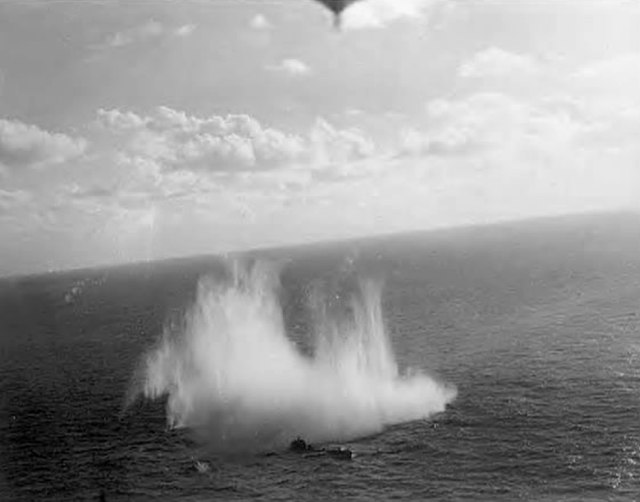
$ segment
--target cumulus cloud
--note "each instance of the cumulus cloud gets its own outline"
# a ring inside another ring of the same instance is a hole
[[[86,151],[87,143],[85,139],[77,137],[73,137],[60,133],[52,133],[35,126],[16,121],[0,119],[0,164],[10,168],[41,166],[63,163],[81,155]]]
[[[171,28],[160,22],[153,20],[149,20],[139,25],[115,33],[109,36],[99,48],[119,48],[131,45],[137,43],[147,42],[165,37],[174,36],[182,38],[189,37],[196,29],[196,24],[187,24]]]
[[[250,28],[257,30],[268,30],[273,27],[271,23],[263,14],[257,14],[250,20],[249,24]]]
[[[576,113],[563,102],[550,100],[528,102],[502,93],[481,92],[457,99],[435,99],[426,104],[425,128],[409,128],[400,133],[400,154],[411,155],[462,155],[501,151],[542,152],[552,152],[562,146],[573,145],[577,147],[581,138],[594,130],[595,125]]]
[[[459,66],[458,75],[463,78],[504,78],[523,77],[528,78],[533,77],[539,74],[541,70],[540,65],[530,56],[513,53],[496,47],[492,47],[478,53],[473,58]]]
[[[193,24],[186,24],[176,28],[174,31],[174,34],[179,37],[187,37],[191,35],[195,30],[197,25]]]
[[[361,131],[355,128],[343,129],[337,129],[324,119],[318,119],[312,129],[310,136],[311,144],[315,163],[319,165],[336,164],[343,164],[371,157],[375,152],[374,142]]]
[[[229,185],[249,187],[285,185],[293,179],[295,184],[310,180],[335,181],[363,176],[372,171],[363,166],[363,162],[378,155],[374,142],[366,133],[356,128],[339,128],[323,119],[318,119],[305,134],[293,134],[263,125],[254,118],[247,115],[236,115],[199,117],[166,107],[159,107],[147,117],[121,110],[100,110],[96,120],[103,147],[119,152],[115,161],[125,172],[138,173],[135,188],[130,174],[126,189],[152,192],[162,197],[177,197],[201,192],[195,187],[207,185],[207,191],[215,190],[211,180]]]
[[[362,2],[356,2],[345,11],[343,15],[344,19],[343,26],[347,29],[381,28],[394,21],[401,19],[416,19],[420,20],[424,19],[435,9],[447,3],[450,0],[370,0]]]
[[[283,73],[293,77],[301,77],[310,74],[311,70],[309,66],[302,61],[297,59],[290,58],[282,60],[279,64],[266,67],[270,70]]]
[[[142,117],[131,112],[122,112],[118,110],[99,110],[98,122],[101,127],[119,137],[124,142],[122,146],[130,155],[153,160],[166,169],[192,169],[214,172],[272,169],[296,161],[304,152],[304,142],[299,136],[264,127],[255,119],[247,115],[212,116],[200,118],[166,107],[158,107],[151,116]]]
[[[415,124],[401,131],[398,148],[401,155],[417,156],[426,155],[460,155],[484,152],[520,151],[526,154],[553,156],[555,151],[568,149],[627,148],[640,128],[640,57],[636,54],[621,54],[610,58],[590,62],[575,70],[564,67],[561,60],[549,59],[542,60],[529,55],[510,52],[494,46],[479,52],[459,66],[457,73],[459,84],[457,98],[435,99],[428,103],[422,125]]]

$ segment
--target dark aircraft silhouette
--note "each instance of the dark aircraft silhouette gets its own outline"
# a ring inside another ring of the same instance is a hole
[[[338,29],[340,28],[341,20],[341,15],[344,10],[353,3],[360,0],[315,0],[324,5],[334,13],[334,26]]]

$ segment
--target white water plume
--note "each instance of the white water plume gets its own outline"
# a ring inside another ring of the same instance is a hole
[[[142,395],[151,399],[167,396],[166,412],[169,426],[190,428],[216,450],[258,449],[283,446],[298,436],[313,442],[345,440],[378,432],[388,425],[424,418],[441,411],[455,396],[455,390],[422,374],[400,375],[382,320],[380,284],[362,279],[346,305],[341,303],[341,314],[316,291],[310,302],[315,323],[313,357],[304,356],[287,336],[278,295],[278,274],[267,264],[259,262],[249,267],[234,265],[230,280],[201,279],[195,302],[186,314],[183,329],[178,332],[166,329],[160,342],[144,356],[132,396]]]

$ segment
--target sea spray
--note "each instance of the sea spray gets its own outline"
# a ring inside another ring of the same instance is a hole
[[[187,311],[181,328],[167,327],[157,345],[144,355],[130,394],[131,400],[140,395],[150,399],[166,397],[167,422],[171,427],[188,427],[216,451],[281,447],[299,435],[312,442],[344,440],[379,432],[387,425],[424,418],[441,411],[455,396],[455,389],[420,373],[400,374],[384,326],[381,303],[381,282],[363,279],[347,294],[333,296],[331,302],[321,287],[312,288],[309,300],[314,327],[314,350],[311,356],[304,356],[287,336],[279,296],[279,275],[273,266],[259,261],[249,266],[233,262],[228,279],[206,277],[200,280],[195,301]]]

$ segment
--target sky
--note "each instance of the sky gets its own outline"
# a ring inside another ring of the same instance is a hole
[[[6,0],[0,2],[0,276],[263,247],[559,214],[640,209],[640,2],[611,0],[361,0],[345,10],[341,31],[334,30],[331,13],[312,0],[165,0],[128,1]]]

